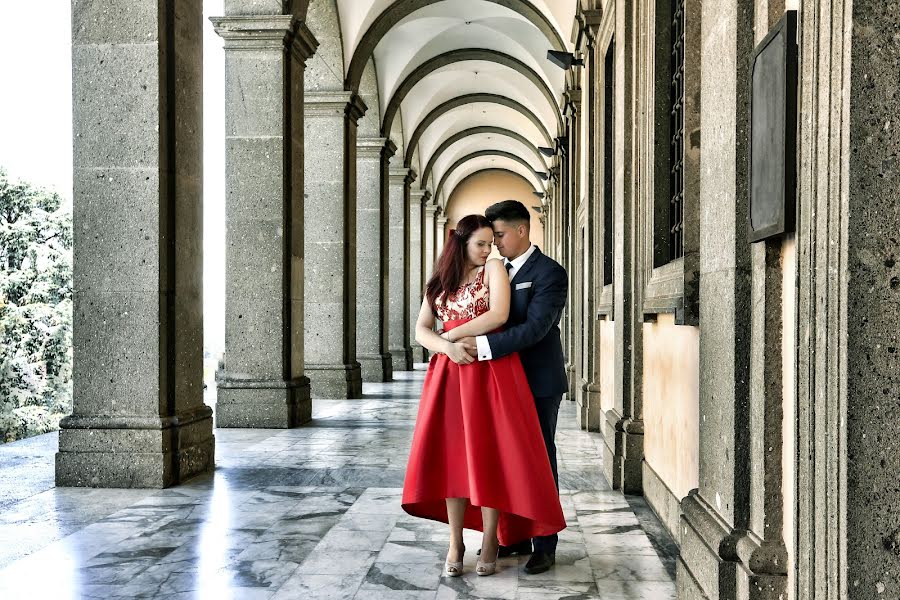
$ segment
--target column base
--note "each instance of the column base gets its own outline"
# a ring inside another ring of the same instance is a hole
[[[622,478],[622,488],[624,493],[639,495],[643,494],[643,461],[644,455],[643,450],[644,436],[643,421],[625,419],[623,423],[623,443]]]
[[[217,382],[216,426],[222,428],[293,428],[311,420],[312,408],[309,379],[305,376],[291,381],[266,380],[254,381],[229,379],[226,377]]]
[[[412,371],[414,367],[412,349],[411,347],[390,348],[390,354],[392,358],[392,372],[403,371]]]
[[[331,399],[355,399],[362,398],[362,380],[361,367],[359,361],[345,365],[305,364],[305,371],[310,380],[312,396],[316,398]]]
[[[414,363],[419,362],[428,362],[429,358],[428,350],[416,343],[413,343],[411,347],[412,349],[413,361]]]
[[[749,557],[756,546],[744,531],[733,530],[699,494],[695,488],[682,501],[681,529],[682,533],[678,570],[679,582],[679,599],[683,589],[685,598],[721,598],[744,600],[750,597],[749,584],[749,573],[741,556]],[[681,581],[683,572],[687,576]]]
[[[603,414],[600,405],[600,388],[594,384],[583,380],[576,398],[576,403],[580,427],[588,431],[600,431],[602,426],[603,418]]]
[[[357,355],[357,359],[360,364],[362,380],[366,382],[378,383],[389,382],[393,380],[393,366],[391,354],[385,352],[384,354],[366,355]]]
[[[567,363],[566,368],[568,387],[567,398],[572,401],[576,400],[578,384],[576,378],[575,365]]]
[[[144,417],[70,416],[62,419],[55,465],[55,479],[57,487],[138,488],[164,488],[181,483],[201,473],[210,472],[214,469],[215,443],[213,432],[212,409],[203,405],[193,410],[171,417]]]
[[[613,408],[605,414],[605,419],[602,430],[604,441],[603,467],[605,476],[612,489],[621,489],[622,485],[623,445],[624,432],[622,428],[622,416]]]

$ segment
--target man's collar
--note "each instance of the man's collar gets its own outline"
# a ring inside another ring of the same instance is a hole
[[[512,264],[512,268],[517,269],[521,268],[534,252],[537,247],[532,243],[526,252],[511,261],[507,259],[506,262]]]

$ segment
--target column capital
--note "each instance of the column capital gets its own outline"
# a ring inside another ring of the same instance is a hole
[[[386,138],[378,137],[361,137],[357,139],[357,156],[360,157],[379,158],[386,146],[386,142],[391,141]]]
[[[429,204],[424,206],[425,211],[427,216],[434,218],[439,209],[439,207],[432,205]]]
[[[411,186],[411,185],[417,178],[417,172],[413,169],[407,169],[407,174],[404,183]]]
[[[389,172],[389,179],[391,183],[400,184],[404,183],[410,171],[410,168],[400,167],[390,167]]]
[[[411,189],[410,194],[413,201],[423,203],[427,202],[427,196],[431,194],[425,190],[419,189]]]
[[[346,91],[317,91],[315,92],[305,92],[304,97],[304,105],[307,116],[333,116],[337,110],[343,110],[346,116],[356,122],[364,115],[368,108],[359,95],[354,92]]]
[[[295,24],[306,31],[301,33],[307,46],[311,46],[309,54],[311,55],[318,43],[303,23],[296,23],[295,18],[289,15],[278,15],[250,16],[242,15],[240,16],[210,17],[209,19],[218,35],[223,38],[225,49],[282,49],[287,41],[294,35]]]
[[[314,54],[319,44],[318,40],[314,36],[304,22],[297,21],[295,23],[291,48],[292,53],[305,64],[305,61]]]
[[[389,138],[384,138],[385,140],[381,150],[383,159],[389,160],[396,154],[397,148],[396,144]]]
[[[603,13],[602,9],[586,9],[582,11],[583,28],[586,35],[588,45],[591,46],[595,43],[602,21]]]

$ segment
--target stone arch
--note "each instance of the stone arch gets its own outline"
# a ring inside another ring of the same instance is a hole
[[[357,45],[349,66],[345,83],[345,89],[354,90],[358,88],[366,62],[371,58],[377,45],[386,34],[403,19],[421,8],[446,0],[398,0],[383,11],[370,26]],[[483,0],[504,6],[523,16],[543,33],[554,49],[565,50],[566,45],[559,33],[543,12],[527,0],[512,2],[508,0]]]
[[[391,125],[394,118],[399,111],[401,103],[417,83],[433,72],[445,66],[466,61],[479,61],[492,62],[513,69],[527,78],[538,90],[544,97],[550,106],[557,121],[558,131],[564,131],[564,125],[555,94],[540,75],[519,59],[497,51],[484,49],[471,49],[467,48],[450,51],[428,60],[407,76],[390,99],[385,109],[382,125],[382,131],[390,131]]]
[[[506,106],[515,110],[523,115],[531,121],[541,133],[547,146],[553,146],[552,137],[540,119],[529,109],[520,103],[507,97],[494,94],[480,94],[476,93],[457,97],[443,103],[430,112],[417,127],[409,139],[408,146],[412,148],[416,147],[420,139],[429,126],[440,117],[458,107],[479,102],[496,104]],[[407,161],[404,166],[409,167],[411,163]]]
[[[440,181],[435,188],[433,196],[436,198],[440,197],[444,185],[451,174],[458,168],[467,162],[474,159],[485,156],[496,156],[510,159],[520,164],[530,171],[532,170],[531,166],[525,160],[518,156],[508,152],[496,150],[482,150],[474,152],[462,157],[452,164],[442,176]]]
[[[481,126],[467,129],[457,133],[451,136],[440,145],[431,156],[423,171],[423,178],[427,179],[431,173],[434,166],[438,158],[449,148],[457,142],[468,137],[486,134],[494,134],[507,137],[519,142],[532,151],[537,158],[540,164],[547,168],[547,164],[543,157],[531,143],[527,138],[513,131],[502,127],[490,126]]]

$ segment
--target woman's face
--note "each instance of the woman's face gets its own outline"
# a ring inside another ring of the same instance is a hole
[[[482,266],[486,264],[487,259],[490,254],[493,241],[493,232],[491,228],[484,227],[474,232],[467,242],[466,247],[467,262],[475,266]]]

